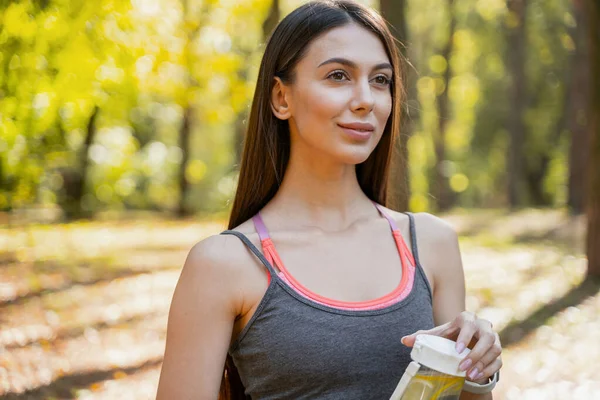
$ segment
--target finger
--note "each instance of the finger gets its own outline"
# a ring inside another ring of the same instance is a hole
[[[458,336],[456,340],[456,348],[457,352],[461,353],[470,343],[478,329],[474,313],[463,312],[457,317],[456,324],[460,325],[460,331]]]
[[[483,371],[479,373],[477,377],[474,379],[467,378],[470,380],[476,381],[480,381],[484,379],[485,378],[486,380],[502,368],[503,364],[501,357],[496,358],[493,362],[483,369]]]
[[[472,368],[477,368],[479,373],[501,356],[502,350],[498,334],[495,332],[493,333],[495,339],[493,344],[490,348]]]
[[[494,344],[495,338],[494,332],[485,332],[483,333],[479,333],[479,338],[475,346],[463,362],[460,363],[461,370],[468,370],[467,375],[473,379],[488,365],[482,359],[492,348]]]
[[[462,320],[457,318],[456,318],[448,324],[448,325],[444,332],[440,335],[451,340],[456,341],[457,338],[461,330],[462,324]]]

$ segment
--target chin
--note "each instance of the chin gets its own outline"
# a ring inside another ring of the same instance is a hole
[[[337,158],[344,164],[352,164],[356,165],[365,162],[371,154],[374,149],[369,148],[365,147],[357,147],[348,149],[344,149],[336,154]]]

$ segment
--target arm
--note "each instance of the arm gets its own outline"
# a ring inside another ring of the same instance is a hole
[[[460,252],[457,234],[449,224],[442,220],[429,214],[420,213],[416,220],[421,263],[433,272],[434,285],[433,304],[434,324],[438,326],[451,322],[466,309],[465,301],[466,296],[464,272]],[[493,400],[492,393],[480,394],[475,394],[463,391],[459,400]],[[486,383],[488,379],[484,377],[475,383]]]
[[[226,356],[238,307],[235,300],[234,292],[237,281],[235,271],[223,262],[223,255],[228,253],[223,249],[226,237],[212,236],[195,245],[189,252],[174,293],[169,313],[165,354],[158,386],[157,400],[176,399],[217,399]]]

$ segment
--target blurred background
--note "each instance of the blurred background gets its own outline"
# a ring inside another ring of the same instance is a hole
[[[155,396],[164,345],[168,309],[176,280],[189,249],[197,242],[224,229],[234,193],[246,118],[266,37],[278,21],[304,1],[294,0],[0,0],[0,399],[149,399]],[[402,132],[392,173],[392,205],[395,209],[435,213],[451,223],[459,233],[467,284],[467,309],[493,322],[504,346],[502,378],[495,392],[495,399],[592,399],[600,393],[600,378],[592,367],[600,362],[600,3],[596,0],[364,0],[387,18],[405,56],[407,91]]]

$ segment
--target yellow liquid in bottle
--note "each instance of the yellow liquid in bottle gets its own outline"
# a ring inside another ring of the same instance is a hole
[[[429,368],[422,366],[418,373],[414,376],[403,395],[401,400],[458,400],[463,387],[465,378],[443,374]]]

